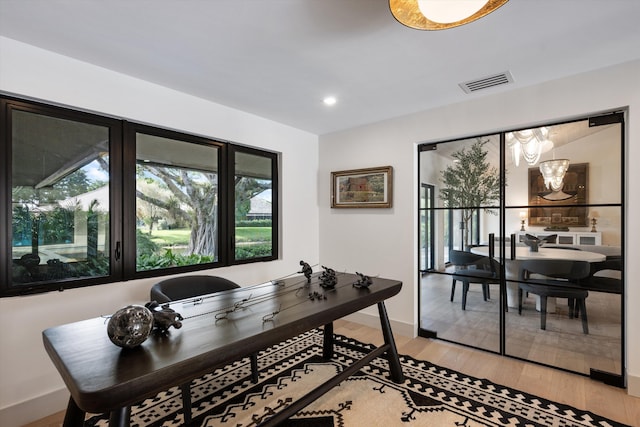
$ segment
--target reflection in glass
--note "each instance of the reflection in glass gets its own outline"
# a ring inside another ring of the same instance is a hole
[[[18,284],[110,275],[109,251],[109,130],[105,127],[16,110],[12,114],[12,197],[11,228],[12,283]]]

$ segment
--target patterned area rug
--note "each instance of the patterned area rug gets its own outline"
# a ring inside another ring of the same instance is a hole
[[[592,413],[549,401],[483,380],[471,377],[406,356],[400,356],[406,380],[403,385],[391,382],[386,359],[378,358],[281,425],[289,427],[426,426],[624,426]],[[259,354],[260,381],[257,385],[250,381],[250,363],[248,358],[227,366],[192,382],[193,426],[211,427],[224,426],[242,427],[257,426],[279,410],[361,357],[363,352],[375,348],[336,334],[334,358],[329,362],[322,361],[322,331],[314,330],[267,349]],[[131,427],[184,426],[180,390],[176,387],[132,407]],[[108,426],[108,415],[89,415],[85,426]]]

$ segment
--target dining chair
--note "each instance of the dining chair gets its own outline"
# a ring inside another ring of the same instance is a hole
[[[155,301],[162,304],[178,300],[192,298],[204,295],[240,288],[238,284],[227,279],[218,276],[202,275],[186,275],[177,277],[166,279],[153,285],[150,291],[151,301]],[[189,382],[180,386],[182,396],[185,425],[191,422],[191,388]],[[259,374],[257,362],[257,354],[253,353],[250,357],[252,381],[257,384]]]
[[[459,279],[463,284],[462,297],[462,310],[466,310],[467,294],[469,289],[470,283],[480,283],[482,288],[484,302],[491,298],[489,284],[500,284],[499,265],[495,260],[485,256],[474,254],[470,252],[455,250],[451,250],[449,256],[449,261],[455,268],[452,277],[452,284],[450,301],[453,302],[455,293],[456,283]]]
[[[590,274],[588,278],[583,284],[588,290],[617,294],[622,294],[623,283],[621,275],[622,269],[623,269],[621,256],[608,256],[605,261],[592,263],[590,265]]]
[[[523,297],[523,292],[535,294],[540,298],[540,329],[546,330],[547,302],[547,297],[567,298],[569,307],[569,317],[572,318],[580,313],[582,320],[582,327],[584,335],[589,333],[586,307],[586,299],[588,295],[588,290],[582,286],[583,281],[590,276],[590,266],[588,262],[567,260],[547,259],[549,260],[523,260],[520,264],[518,290],[518,313],[522,315]]]

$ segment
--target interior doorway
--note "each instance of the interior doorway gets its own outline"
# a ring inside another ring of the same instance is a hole
[[[515,130],[419,146],[420,271],[419,316],[420,335],[441,339],[590,376],[624,388],[624,211],[624,113],[614,113],[527,129]],[[545,292],[529,286],[530,275],[523,261],[541,254],[555,258],[575,260],[576,265],[587,265],[588,273],[580,278],[559,278],[561,287],[578,287],[585,305],[578,308],[575,297],[544,297],[546,291],[555,291],[549,276],[532,275],[543,282]],[[533,254],[532,243],[540,242],[539,253]],[[475,262],[458,261],[461,255]],[[548,307],[542,309],[544,299]]]

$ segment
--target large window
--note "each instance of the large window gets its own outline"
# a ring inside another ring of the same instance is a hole
[[[220,141],[39,104],[2,98],[0,168],[5,172],[0,177],[0,223],[3,231],[0,243],[1,296],[75,287],[141,277],[155,276],[232,264],[277,259],[277,155]]]

